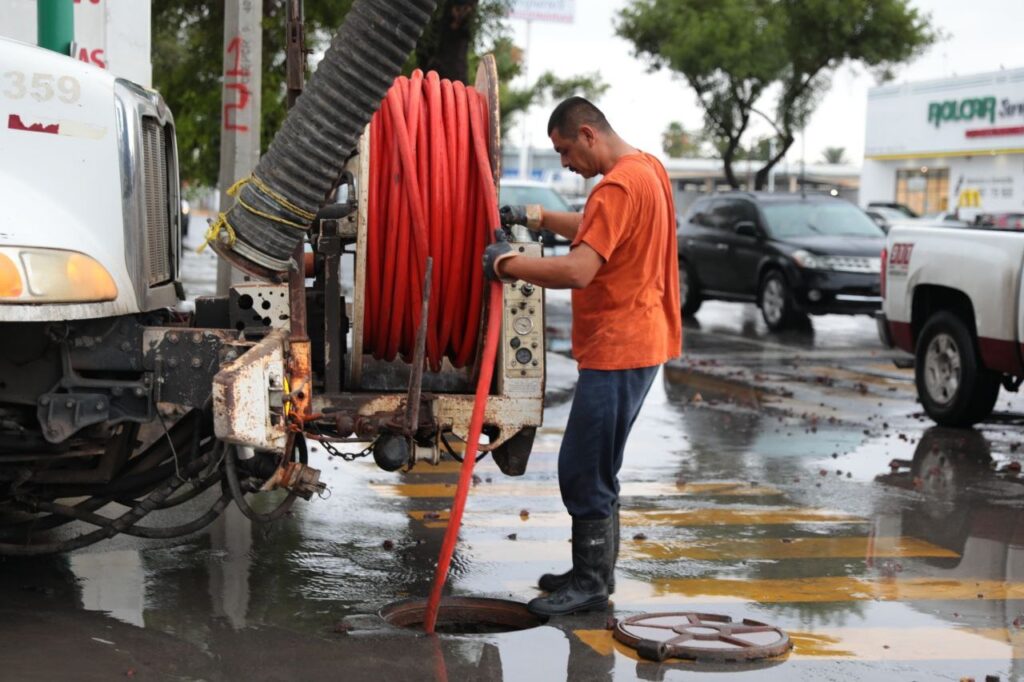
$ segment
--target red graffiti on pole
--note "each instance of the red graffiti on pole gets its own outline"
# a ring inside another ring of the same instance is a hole
[[[237,101],[231,102],[225,101],[223,115],[224,129],[245,132],[249,131],[249,125],[235,123],[234,112],[243,111],[248,107],[250,98],[252,93],[242,80],[249,77],[249,70],[242,67],[241,61],[243,44],[243,39],[239,36],[235,36],[228,44],[226,51],[229,55],[233,55],[233,65],[225,70],[225,90],[237,92]],[[239,79],[239,82],[226,82],[230,79]]]

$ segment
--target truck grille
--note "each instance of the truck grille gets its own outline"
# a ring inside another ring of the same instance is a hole
[[[145,116],[142,120],[142,164],[144,180],[143,190],[145,211],[144,237],[145,269],[146,280],[150,287],[172,280],[172,254],[170,190],[168,180],[168,137],[163,127],[153,118]]]

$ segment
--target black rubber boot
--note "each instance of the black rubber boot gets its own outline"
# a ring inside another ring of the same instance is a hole
[[[547,596],[533,599],[527,605],[528,610],[535,615],[551,617],[586,611],[607,609],[608,589],[607,582],[614,544],[611,540],[612,516],[604,519],[591,520],[573,519],[572,550],[573,568],[567,583]]]
[[[614,594],[615,590],[615,568],[619,552],[620,543],[619,514],[620,506],[617,502],[614,506],[613,520],[610,529],[610,537],[613,547],[613,551],[609,558],[611,562],[608,575],[607,586],[609,595]],[[572,569],[561,574],[547,573],[543,574],[538,581],[538,586],[541,590],[551,593],[559,589],[568,583],[571,577]]]

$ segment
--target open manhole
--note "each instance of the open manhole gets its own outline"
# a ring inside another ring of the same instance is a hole
[[[462,597],[448,597],[441,600],[435,630],[438,634],[486,634],[519,631],[542,625],[546,620],[529,613],[524,604],[500,599]],[[379,612],[380,617],[394,626],[422,631],[427,609],[427,599],[408,599],[386,605]]]
[[[778,627],[747,619],[735,621],[729,616],[689,612],[641,614],[618,621],[612,633],[616,640],[635,649],[640,656],[648,660],[663,661],[669,658],[681,658],[702,661],[753,661],[779,656],[788,652],[792,646],[789,636]]]

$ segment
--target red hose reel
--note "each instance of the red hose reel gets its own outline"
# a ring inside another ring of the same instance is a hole
[[[484,290],[481,255],[498,223],[495,188],[490,159],[489,103],[485,95],[460,83],[440,79],[436,73],[415,71],[410,78],[398,77],[370,125],[370,170],[363,339],[364,351],[382,360],[411,359],[419,322],[426,257],[434,259],[425,353],[430,369],[438,372],[445,357],[458,369],[474,362],[477,356]]]

